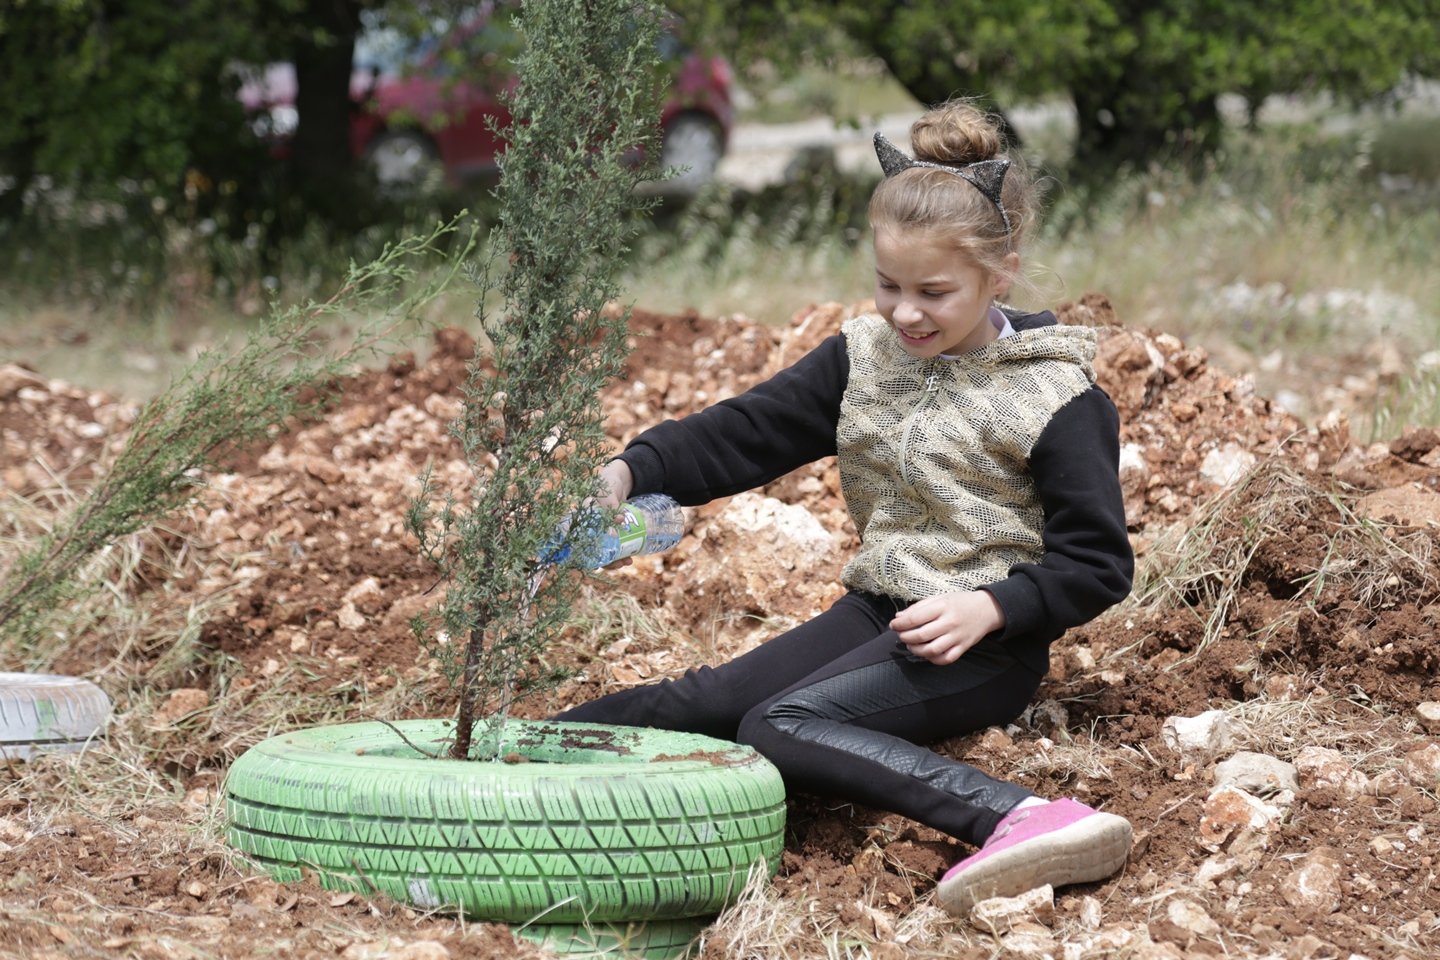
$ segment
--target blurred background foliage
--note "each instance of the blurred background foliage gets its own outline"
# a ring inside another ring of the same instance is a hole
[[[1021,149],[1050,177],[1049,211],[1036,253],[1056,300],[1098,288],[1113,297],[1122,318],[1201,338],[1217,329],[1256,358],[1282,344],[1353,353],[1379,328],[1409,339],[1425,357],[1440,338],[1440,282],[1431,262],[1439,235],[1440,111],[1433,92],[1440,61],[1440,0],[1298,0],[1266,5],[1227,0],[1082,0],[1011,5],[965,0],[779,0],[725,3],[673,0],[687,41],[726,55],[736,70],[740,124],[816,119],[859,126],[955,95],[975,96],[1006,119]],[[363,23],[380,21],[410,37],[455,20],[470,3],[445,0],[9,0],[0,14],[0,358],[14,354],[34,364],[89,343],[98,384],[141,393],[162,388],[168,354],[183,360],[227,328],[243,327],[276,303],[323,295],[349,265],[376,257],[386,244],[466,210],[482,231],[493,217],[492,183],[474,182],[421,194],[385,194],[368,184],[348,142],[352,53]],[[777,324],[811,300],[863,300],[872,286],[864,245],[864,206],[878,172],[843,169],[823,154],[762,189],[718,182],[688,202],[661,204],[631,254],[627,293],[647,309],[740,312]],[[300,121],[287,156],[270,155],[237,100],[239,64],[294,63]],[[1310,298],[1339,287],[1396,298],[1408,307],[1376,307],[1356,322]],[[1439,374],[1413,370],[1402,391],[1418,419],[1440,422]],[[469,325],[475,305],[460,298],[434,307],[437,319]]]

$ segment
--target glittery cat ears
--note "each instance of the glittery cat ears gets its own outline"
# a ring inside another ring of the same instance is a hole
[[[1012,233],[1010,218],[1001,200],[1004,178],[1010,166],[1009,159],[991,159],[963,165],[947,165],[911,158],[894,146],[882,133],[876,132],[874,136],[875,150],[885,176],[889,177],[911,167],[919,167],[937,169],[953,174],[972,184],[995,206],[1001,217],[1008,235]]]

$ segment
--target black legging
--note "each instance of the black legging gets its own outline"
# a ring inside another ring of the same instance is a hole
[[[779,768],[789,788],[849,799],[901,814],[970,843],[983,842],[1004,814],[1033,793],[1021,787],[994,779],[964,762],[947,759],[919,745],[1009,722],[1026,707],[1042,678],[994,641],[983,641],[950,666],[936,666],[908,653],[888,624],[898,608],[889,598],[851,592],[818,617],[717,668],[701,666],[676,679],[617,692],[559,714],[555,719],[651,727],[699,733],[752,745]]]

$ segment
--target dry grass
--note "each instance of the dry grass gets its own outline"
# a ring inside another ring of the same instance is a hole
[[[1228,490],[1202,504],[1191,522],[1177,527],[1159,539],[1142,564],[1131,606],[1156,609],[1189,608],[1204,618],[1204,646],[1218,637],[1236,610],[1242,585],[1257,574],[1253,567],[1260,549],[1293,542],[1297,531],[1321,531],[1328,549],[1317,569],[1294,573],[1291,609],[1297,613],[1306,606],[1337,595],[1353,600],[1363,610],[1373,610],[1419,594],[1432,594],[1440,581],[1432,554],[1433,540],[1423,532],[1397,533],[1359,515],[1354,506],[1356,494],[1335,484],[1321,485],[1276,457],[1261,462]],[[1272,632],[1283,625],[1275,622],[1268,629]]]

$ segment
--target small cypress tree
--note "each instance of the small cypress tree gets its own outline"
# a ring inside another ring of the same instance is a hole
[[[532,663],[558,633],[577,594],[579,578],[550,575],[536,563],[558,523],[595,493],[595,471],[608,451],[598,392],[622,370],[629,314],[608,308],[618,295],[616,276],[645,204],[635,189],[654,175],[635,158],[654,155],[661,99],[658,53],[659,7],[627,0],[525,0],[517,24],[526,42],[516,66],[521,82],[508,101],[515,122],[502,133],[507,141],[497,193],[499,210],[486,267],[476,275],[482,291],[478,315],[490,349],[472,360],[463,413],[451,426],[475,478],[469,491],[438,491],[428,471],[406,521],[448,587],[437,612],[412,624],[423,645],[441,661],[457,695],[457,729],[450,753],[459,760],[470,757],[477,724],[486,732],[474,756],[494,757],[512,697],[542,687],[546,679]],[[490,292],[499,293],[500,308],[486,310]]]

